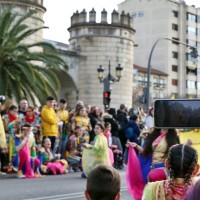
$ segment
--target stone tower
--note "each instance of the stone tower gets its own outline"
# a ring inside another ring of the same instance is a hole
[[[118,108],[121,103],[126,103],[128,107],[132,106],[132,89],[133,75],[132,73],[133,67],[134,35],[135,31],[133,28],[133,21],[129,14],[122,13],[120,14],[114,10],[111,14],[111,23],[109,24],[107,20],[107,13],[104,9],[101,13],[101,23],[96,23],[96,13],[93,8],[89,13],[89,21],[87,21],[87,13],[85,9],[79,13],[78,11],[71,16],[71,27],[67,28],[70,33],[69,45],[72,51],[78,51],[79,56],[78,61],[78,65],[77,84],[79,92],[78,98],[86,103],[103,107],[103,84],[99,82],[97,75],[97,69],[101,64],[105,69],[104,73],[105,77],[108,73],[108,65],[110,60],[111,68],[111,74],[115,77],[115,68],[119,63],[123,68],[121,82],[116,82],[112,85],[111,100],[110,107]]]
[[[20,16],[22,16],[31,10],[36,10],[37,12],[34,16],[28,19],[26,23],[32,28],[36,28],[40,27],[44,25],[43,16],[46,10],[43,6],[43,0],[0,0],[0,9],[1,9],[7,8],[14,3],[13,12],[17,12]],[[42,29],[30,37],[29,38],[26,42],[25,40],[26,43],[30,43],[34,42],[43,41],[43,31]],[[35,49],[33,50],[38,50],[40,51],[42,49]],[[35,19],[36,17],[41,20],[37,20]]]

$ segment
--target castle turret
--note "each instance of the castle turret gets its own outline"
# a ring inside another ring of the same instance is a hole
[[[95,12],[94,7],[89,13],[89,22],[96,22],[96,10]]]
[[[103,9],[103,11],[101,13],[101,23],[107,23],[107,13],[105,9]]]
[[[119,13],[115,10],[113,10],[112,14],[111,18],[112,16],[111,22],[112,20],[112,24],[119,24]]]
[[[71,51],[76,51],[76,47],[80,47],[81,51],[77,55],[78,69],[77,82],[79,93],[79,99],[83,100],[85,103],[89,103],[92,105],[103,106],[103,84],[100,84],[97,75],[97,69],[101,64],[105,70],[105,77],[108,73],[108,65],[110,60],[111,70],[111,74],[115,77],[115,69],[120,63],[123,68],[122,78],[112,86],[111,97],[111,107],[118,107],[120,103],[124,103],[132,107],[132,83],[133,79],[132,72],[133,65],[134,37],[135,30],[133,28],[132,20],[130,19],[130,15],[123,12],[120,14],[114,10],[111,15],[111,23],[107,23],[107,13],[105,9],[101,12],[101,23],[96,23],[96,13],[94,7],[89,13],[89,22],[86,21],[82,22],[80,16],[78,21],[72,20],[71,27],[67,29],[70,33],[69,43]],[[72,19],[74,19],[74,15]]]
[[[80,19],[79,22],[82,23],[83,23],[87,21],[87,14],[85,10],[85,9],[80,13],[79,18]]]

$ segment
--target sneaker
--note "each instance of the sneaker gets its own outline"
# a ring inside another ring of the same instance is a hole
[[[24,174],[23,176],[22,170],[19,170],[17,173],[17,178],[21,179],[26,177],[25,176]]]
[[[74,167],[73,170],[76,172],[80,172],[81,171],[78,167]]]
[[[68,173],[71,173],[75,172],[71,166],[68,171],[70,172]]]
[[[0,176],[4,176],[8,174],[4,172],[2,172],[0,171]]]
[[[66,169],[64,173],[66,174],[69,173],[69,170]]]

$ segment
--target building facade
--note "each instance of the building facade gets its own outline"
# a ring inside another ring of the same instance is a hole
[[[200,59],[193,59],[190,53],[191,49],[185,45],[178,42],[171,41],[170,39],[177,40],[183,43],[200,48],[200,8],[196,8],[193,6],[189,6],[182,0],[126,0],[118,5],[119,11],[129,12],[133,19],[134,23],[134,27],[136,30],[135,37],[135,41],[138,45],[134,52],[134,65],[147,66],[150,52],[154,44],[159,40],[156,45],[152,55],[151,66],[156,69],[168,74],[167,82],[166,95],[164,98],[168,98],[174,96],[177,98],[200,97]],[[151,86],[150,93],[154,90]]]
[[[81,13],[75,12],[71,18],[71,27],[67,28],[70,33],[69,46],[69,50],[77,53],[77,62],[75,67],[77,74],[74,80],[77,86],[78,92],[78,98],[86,103],[90,103],[92,105],[103,106],[103,95],[104,85],[99,82],[97,75],[97,69],[101,64],[104,68],[106,77],[108,70],[109,60],[111,67],[111,74],[115,77],[115,68],[119,63],[123,67],[122,76],[119,82],[115,82],[112,86],[110,106],[118,108],[121,103],[124,103],[131,108],[132,104],[132,85],[133,77],[132,72],[134,44],[134,32],[132,20],[129,14],[122,12],[120,14],[114,10],[111,15],[111,23],[107,23],[107,13],[104,9],[101,13],[101,23],[96,23],[96,11],[93,9],[88,13],[84,9]],[[89,21],[87,21],[87,13],[89,16]]]
[[[147,73],[148,71],[146,67],[142,67],[137,65],[133,65],[133,105],[138,105],[143,108],[146,109],[146,104],[147,98],[146,94],[147,86]],[[153,104],[154,100],[155,99],[160,99],[164,98],[167,94],[167,82],[168,74],[167,74],[163,72],[152,68],[151,70],[151,74],[150,78],[151,82],[151,85],[150,85],[152,89],[150,95],[150,100]]]

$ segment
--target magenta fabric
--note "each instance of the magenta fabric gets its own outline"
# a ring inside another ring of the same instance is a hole
[[[114,157],[113,152],[109,147],[109,156],[111,163],[112,166],[114,163]]]
[[[19,165],[19,170],[23,170],[22,169],[25,164],[26,171],[25,169],[25,177],[28,178],[35,178],[39,176],[35,175],[33,170],[31,166],[30,160],[31,160],[29,148],[28,143],[26,143],[23,148],[19,151],[19,156],[20,160]],[[39,166],[40,162],[37,158],[36,158],[34,162],[34,164]]]
[[[154,169],[149,172],[148,177],[149,182],[153,182],[158,181],[167,180],[167,175],[164,168],[156,168],[158,169]]]
[[[134,148],[130,147],[129,146],[128,155],[128,162],[126,170],[126,182],[128,191],[130,194],[134,199],[135,200],[141,200],[143,191],[145,184],[143,180],[142,173],[139,160],[135,151]]]
[[[48,162],[47,166],[48,170],[50,170],[54,175],[59,174],[63,174],[64,172],[63,166],[61,162],[53,162],[55,163],[51,162]]]

